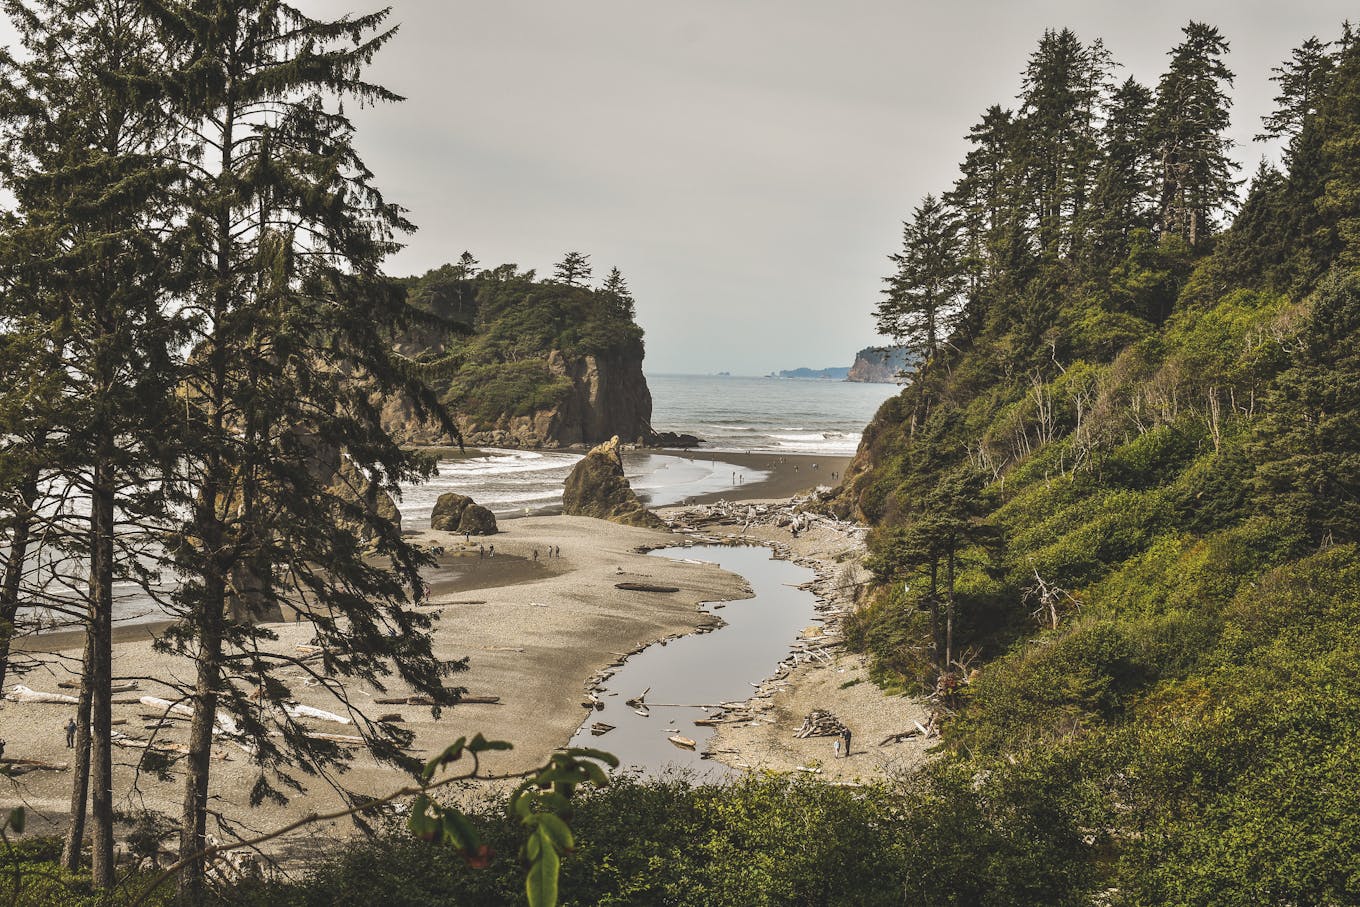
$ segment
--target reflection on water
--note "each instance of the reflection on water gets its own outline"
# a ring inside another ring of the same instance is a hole
[[[711,713],[697,706],[749,699],[759,681],[772,674],[798,635],[815,616],[813,594],[793,587],[814,577],[813,570],[773,557],[770,549],[762,547],[695,546],[654,551],[654,556],[708,561],[744,577],[755,591],[752,599],[724,603],[716,612],[727,624],[711,633],[688,636],[650,647],[629,659],[598,693],[606,708],[589,713],[571,744],[601,748],[618,755],[624,768],[634,767],[653,775],[675,766],[693,769],[702,774],[719,775],[729,772],[717,762],[700,758],[714,729],[693,724]],[[649,717],[640,716],[625,701],[646,691]],[[676,733],[697,741],[695,751],[679,748],[667,738]],[[615,726],[614,730],[596,738],[588,729],[595,721]]]

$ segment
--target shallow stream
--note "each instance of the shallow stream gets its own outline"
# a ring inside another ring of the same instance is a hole
[[[571,744],[605,749],[619,757],[623,768],[635,768],[653,776],[673,767],[688,768],[713,779],[731,771],[715,761],[700,758],[715,729],[693,723],[717,713],[719,703],[749,699],[762,679],[772,675],[798,635],[816,619],[814,594],[796,587],[815,578],[813,570],[774,557],[770,548],[705,545],[662,549],[652,555],[678,560],[703,560],[746,578],[755,593],[755,598],[703,606],[727,622],[719,629],[655,644],[628,659],[597,693],[606,708],[590,712]],[[625,703],[645,692],[647,718]],[[678,734],[696,741],[694,751],[675,745],[668,737]],[[589,727],[598,722],[615,727],[599,737],[592,734]]]

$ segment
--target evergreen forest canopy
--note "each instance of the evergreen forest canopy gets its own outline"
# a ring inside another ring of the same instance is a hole
[[[635,321],[635,300],[619,268],[613,267],[595,288],[588,254],[568,251],[549,279],[539,279],[533,270],[521,271],[515,263],[484,270],[470,253],[464,252],[458,261],[404,281],[410,305],[431,317],[428,323],[404,331],[396,346],[422,365],[428,384],[451,410],[475,423],[492,424],[503,415],[520,416],[558,407],[573,390],[570,378],[549,366],[552,352],[572,361],[588,356],[642,362],[644,333]]]

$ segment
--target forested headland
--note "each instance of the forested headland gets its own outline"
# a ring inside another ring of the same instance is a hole
[[[521,447],[550,447],[599,443],[617,435],[630,443],[651,436],[652,401],[643,372],[643,332],[635,321],[634,300],[625,278],[615,266],[594,286],[589,255],[569,251],[546,280],[511,263],[485,269],[466,251],[458,261],[402,281],[410,305],[427,318],[397,335],[394,344],[398,352],[417,363],[424,381],[452,413],[466,443]],[[401,397],[384,399],[383,425],[400,441],[450,445],[455,439],[432,420],[420,418]]]

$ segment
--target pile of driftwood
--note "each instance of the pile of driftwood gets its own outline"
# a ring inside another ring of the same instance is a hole
[[[797,738],[804,738],[830,736],[838,736],[844,732],[845,727],[841,721],[830,712],[823,710],[814,710],[806,716],[803,725],[793,735]]]
[[[815,492],[805,497],[795,497],[786,503],[758,504],[722,500],[709,504],[692,506],[679,511],[671,517],[672,528],[684,532],[692,532],[718,526],[742,527],[744,531],[753,526],[773,526],[790,529],[795,536],[811,529],[824,528],[853,537],[861,537],[866,528],[853,522],[841,520],[820,511],[821,505],[830,498],[830,488],[820,488]]]

